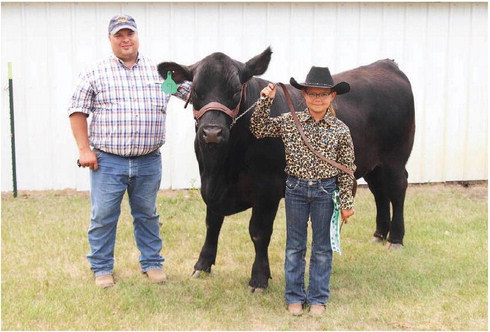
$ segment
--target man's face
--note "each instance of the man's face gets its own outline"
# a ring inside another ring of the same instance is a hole
[[[137,57],[139,46],[139,41],[137,33],[129,29],[122,29],[112,35],[109,35],[109,38],[114,55],[124,61],[129,60],[133,60]]]

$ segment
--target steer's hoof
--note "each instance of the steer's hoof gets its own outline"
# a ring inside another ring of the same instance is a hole
[[[403,248],[403,245],[399,243],[389,243],[387,249],[390,250],[398,250]]]
[[[205,277],[203,276],[210,274],[208,273],[203,271],[197,270],[195,270],[191,275],[192,278],[200,278]]]
[[[259,294],[263,294],[267,291],[266,290],[265,288],[256,288],[254,292],[255,293]]]
[[[368,241],[371,243],[383,243],[383,239],[379,237],[374,236]]]
[[[266,290],[265,288],[261,288],[257,287],[258,288],[249,285],[248,288],[248,290],[252,293],[263,294],[267,291]]]

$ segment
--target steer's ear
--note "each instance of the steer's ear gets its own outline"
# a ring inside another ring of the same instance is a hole
[[[262,75],[267,70],[271,57],[272,51],[270,46],[260,54],[254,57],[245,63],[245,68],[241,74],[241,82],[243,83],[249,80],[253,76],[258,75]]]
[[[193,78],[193,73],[191,67],[180,65],[174,62],[164,62],[159,64],[157,68],[160,75],[164,80],[167,78],[167,72],[172,70],[172,78],[175,82],[179,84],[186,80],[191,82]]]

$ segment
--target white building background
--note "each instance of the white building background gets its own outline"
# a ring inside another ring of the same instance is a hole
[[[126,13],[134,17],[139,27],[140,51],[159,62],[168,61],[191,64],[216,51],[221,51],[244,63],[270,45],[274,51],[269,69],[262,77],[274,81],[289,82],[289,77],[304,78],[312,65],[327,66],[335,73],[386,58],[394,59],[410,79],[415,97],[416,117],[416,135],[414,148],[407,167],[410,183],[487,179],[488,119],[488,50],[487,3],[225,3],[26,3],[4,2],[1,6],[1,88],[7,88],[7,63],[12,61],[13,71],[18,190],[38,190],[72,188],[86,191],[89,187],[88,169],[78,169],[75,163],[78,155],[66,111],[78,73],[88,64],[110,53],[107,31],[108,20],[115,14]],[[162,188],[179,188],[200,187],[199,174],[193,150],[194,122],[190,108],[183,110],[183,103],[173,97],[168,109],[167,142],[162,149],[164,171]],[[1,191],[12,190],[12,178],[8,90],[1,89]]]

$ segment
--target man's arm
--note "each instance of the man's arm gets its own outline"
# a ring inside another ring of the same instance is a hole
[[[88,137],[87,114],[79,112],[76,112],[70,115],[70,121],[73,134],[77,145],[79,150],[79,162],[82,167],[88,167],[94,171],[98,169],[97,154],[90,149]]]
[[[97,170],[98,166],[96,153],[91,150],[88,137],[88,130],[87,119],[93,106],[94,92],[91,82],[91,71],[87,71],[80,74],[78,80],[77,85],[71,98],[71,104],[68,109],[68,113],[72,130],[79,152],[79,166],[88,167],[93,170]]]

